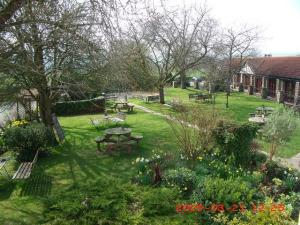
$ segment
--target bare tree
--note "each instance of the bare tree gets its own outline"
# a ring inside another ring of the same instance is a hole
[[[181,74],[183,74],[188,70],[194,68],[200,64],[202,60],[210,50],[213,32],[215,28],[213,20],[209,17],[208,10],[204,7],[199,9],[195,9],[193,14],[187,10],[178,10],[170,12],[163,8],[160,11],[147,8],[146,15],[135,24],[132,23],[129,36],[135,40],[137,46],[143,46],[140,52],[147,56],[147,59],[154,69],[153,72],[157,77],[155,86],[157,87],[160,97],[160,103],[164,104],[164,88],[168,83]]]
[[[219,62],[223,62],[219,66],[219,73],[224,76],[226,88],[226,108],[230,107],[229,106],[230,85],[234,75],[238,74],[241,70],[248,58],[255,55],[256,51],[255,45],[260,38],[259,32],[257,27],[249,27],[245,26],[244,28],[238,30],[231,28],[226,29],[221,33],[219,45],[216,47],[217,57]]]
[[[5,4],[6,1],[1,1],[0,4],[0,30],[1,30],[6,22],[13,16],[16,11],[20,9],[22,4],[25,4],[26,1],[24,0],[11,0]]]
[[[51,115],[52,105],[64,90],[73,85],[79,84],[79,86],[89,78],[97,69],[97,65],[101,65],[104,52],[103,33],[108,26],[107,21],[103,22],[107,15],[100,16],[102,11],[108,13],[111,9],[111,5],[94,5],[88,2],[77,3],[77,1],[55,0],[50,0],[46,1],[27,1],[27,4],[16,10],[13,16],[9,20],[10,26],[6,26],[5,29],[0,31],[0,75],[3,82],[1,85],[2,96],[10,92],[11,88],[15,90],[25,89],[29,91],[39,104],[40,115],[42,120],[45,125],[52,125]],[[38,97],[31,92],[32,89],[36,89],[38,93]],[[80,73],[80,77],[76,75]]]

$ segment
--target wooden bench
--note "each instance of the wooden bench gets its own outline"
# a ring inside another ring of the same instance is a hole
[[[18,179],[25,179],[29,178],[33,169],[35,164],[36,164],[39,151],[37,151],[32,162],[25,162],[21,163],[21,164],[18,169],[15,173],[12,178],[13,180]]]
[[[160,100],[160,99],[159,95],[150,95],[145,97],[145,101],[148,103],[151,102],[155,102]]]
[[[198,96],[203,94],[201,93],[190,93],[188,96],[190,101],[190,99],[194,99]]]

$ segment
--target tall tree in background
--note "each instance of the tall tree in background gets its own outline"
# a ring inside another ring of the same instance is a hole
[[[258,27],[245,27],[238,30],[232,28],[226,29],[221,33],[219,45],[216,49],[217,53],[217,57],[222,59],[223,63],[219,67],[220,75],[224,76],[225,83],[226,87],[226,108],[230,107],[229,106],[230,86],[234,75],[238,74],[241,70],[248,58],[256,54],[256,50],[255,46],[260,38],[258,32]]]
[[[208,14],[208,10],[205,8],[195,9],[193,13],[187,10],[168,11],[164,8],[159,11],[151,9],[147,9],[145,14],[135,25],[132,22],[129,36],[135,41],[137,46],[143,46],[140,52],[147,56],[147,60],[154,68],[153,72],[157,78],[155,85],[159,92],[160,98],[160,103],[164,104],[164,88],[168,83],[181,74],[185,74],[187,70],[197,67],[202,61],[209,51],[211,46],[213,32],[215,28],[214,22]]]

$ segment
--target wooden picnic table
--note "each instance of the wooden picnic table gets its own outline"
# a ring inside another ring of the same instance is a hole
[[[97,144],[97,151],[101,153],[101,148],[100,144],[102,143],[106,145],[106,151],[110,153],[112,153],[112,149],[117,148],[117,149],[125,147],[127,148],[128,152],[130,152],[134,145],[138,146],[139,142],[143,139],[143,135],[131,135],[132,130],[130,128],[118,127],[117,128],[113,128],[107,129],[104,131],[104,136],[100,136],[95,139],[95,141]],[[112,136],[117,136],[117,140],[112,138]],[[121,140],[121,136],[126,137],[122,139]]]
[[[115,111],[119,111],[120,112],[122,110],[127,110],[129,112],[133,112],[133,109],[134,105],[127,102],[116,102],[113,107]]]
[[[117,136],[118,137],[117,140],[117,144],[120,144],[121,143],[120,138],[122,136],[124,136],[128,138],[126,139],[130,139],[131,134],[132,130],[133,129],[121,127],[116,127],[118,128],[113,128],[107,129],[104,131],[105,137],[105,139],[109,139],[113,136]]]
[[[247,120],[250,122],[253,122],[258,124],[262,124],[261,125],[265,123],[267,119],[266,117],[260,117],[254,116],[256,117],[251,117]]]
[[[257,114],[269,114],[274,111],[274,108],[270,107],[266,107],[262,106],[263,107],[257,107],[256,110]]]
[[[159,101],[160,98],[159,95],[148,95],[147,97],[146,95],[145,101],[148,103],[152,101],[152,102]]]

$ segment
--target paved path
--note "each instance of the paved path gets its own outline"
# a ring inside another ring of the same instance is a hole
[[[282,159],[286,164],[292,166],[290,167],[296,168],[299,172],[300,170],[300,153],[298,153],[298,154],[290,158],[284,159]]]
[[[175,118],[168,115],[167,115],[154,111],[142,106],[134,104],[135,107],[145,112],[150,113],[154,115],[160,116],[174,121],[176,120]],[[193,128],[200,129],[197,126],[184,121],[180,121],[180,122],[185,124],[189,127],[195,127]],[[165,104],[167,107],[171,107],[169,105]]]
[[[291,167],[297,169],[299,172],[300,170],[300,153],[298,153],[298,154],[290,158],[284,158],[276,157],[275,160],[276,160],[288,167]],[[169,119],[173,120],[175,119],[169,116],[152,110],[142,106],[135,104],[134,105],[135,107],[145,112],[162,117],[168,118]],[[184,122],[185,123],[190,127],[195,127],[196,129],[200,129],[198,127],[189,123]],[[266,152],[261,151],[264,153]],[[165,105],[168,106],[170,105]],[[184,121],[180,121],[182,122]]]

